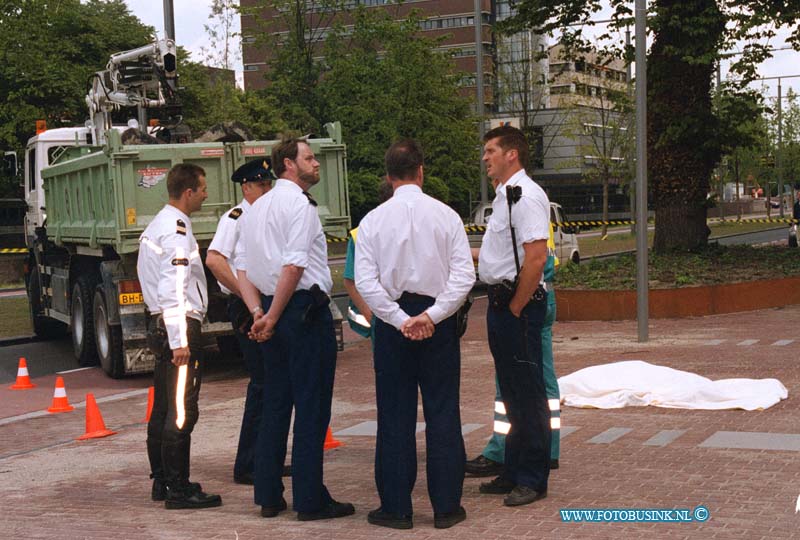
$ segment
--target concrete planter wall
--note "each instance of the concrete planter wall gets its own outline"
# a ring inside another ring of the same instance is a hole
[[[670,289],[650,289],[649,294],[649,318],[676,318],[730,313],[800,304],[800,276],[781,279]],[[562,321],[593,320],[632,320],[636,318],[636,291],[612,291],[557,289],[557,318]]]

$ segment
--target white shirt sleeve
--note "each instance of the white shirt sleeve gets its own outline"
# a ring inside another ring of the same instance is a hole
[[[236,234],[236,243],[234,249],[233,266],[237,271],[240,270],[245,271],[247,258],[246,253],[246,243],[243,234]],[[248,225],[248,220],[251,212],[248,212],[238,220],[239,224],[238,227],[243,228],[240,230],[249,230]]]
[[[549,239],[549,228],[550,224],[549,219],[550,214],[549,204],[545,201],[524,196],[513,206],[512,213],[513,224],[518,241],[524,244],[533,242],[539,240],[545,240]]]
[[[402,325],[409,317],[391,297],[381,284],[377,258],[376,248],[367,217],[365,217],[360,224],[356,244],[355,267],[355,274],[356,288],[364,300],[376,316],[399,330]]]
[[[295,204],[292,209],[286,211],[291,212],[289,225],[285,229],[288,233],[286,248],[281,261],[282,266],[291,265],[306,269],[309,264],[309,255],[316,235],[321,227],[316,208],[303,197],[296,200],[301,204]]]
[[[437,324],[454,314],[460,307],[473,286],[475,281],[474,265],[468,239],[463,226],[458,218],[454,214],[449,249],[450,256],[449,265],[449,276],[444,290],[436,299],[435,304],[426,310],[432,321]]]
[[[216,232],[208,249],[216,251],[223,255],[226,259],[230,259],[234,252],[237,240],[237,225],[240,219],[231,219],[227,213],[223,217],[218,224]]]
[[[188,236],[172,232],[164,237],[162,244],[163,251],[160,257],[160,278],[158,282],[158,303],[163,316],[169,340],[170,348],[175,349],[188,346],[186,317],[187,313],[187,288],[190,281],[190,259],[193,255],[192,244]]]

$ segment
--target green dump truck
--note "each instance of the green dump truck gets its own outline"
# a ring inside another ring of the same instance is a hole
[[[28,210],[25,220],[26,242],[30,251],[26,272],[26,284],[35,334],[44,337],[63,334],[68,326],[80,365],[100,364],[112,378],[153,370],[154,359],[145,346],[145,309],[136,270],[140,234],[167,201],[166,173],[174,164],[188,162],[205,168],[209,195],[201,210],[192,216],[193,229],[204,257],[221,215],[242,198],[229,176],[244,162],[269,155],[276,141],[254,141],[230,143],[122,144],[121,128],[113,127],[103,133],[103,145],[97,145],[91,128],[64,128],[45,131],[30,139],[25,152],[24,185]],[[308,140],[321,164],[321,182],[312,189],[326,234],[344,238],[350,225],[345,152],[339,124],[326,124],[327,137]],[[231,334],[222,299],[215,301],[216,280],[207,272],[211,299],[203,334],[211,337]]]

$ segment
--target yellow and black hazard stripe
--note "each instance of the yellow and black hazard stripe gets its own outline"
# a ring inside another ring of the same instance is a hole
[[[327,243],[336,243],[347,242],[348,238],[346,237],[339,237],[326,234],[326,239]]]
[[[28,248],[0,248],[0,254],[9,254],[28,253]]]
[[[571,221],[563,222],[557,225],[570,227],[579,226],[585,226],[583,227],[591,226],[614,225],[628,225],[635,224],[635,221],[627,220],[611,220],[607,221],[597,220],[589,220],[587,221]]]
[[[721,219],[717,222],[721,222],[735,224],[758,223],[800,223],[800,220],[791,218],[746,218],[741,220],[737,219]]]

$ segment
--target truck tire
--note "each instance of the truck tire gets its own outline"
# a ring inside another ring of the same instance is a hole
[[[93,305],[94,332],[97,354],[102,368],[109,377],[116,379],[123,377],[125,373],[121,326],[108,324],[108,309],[104,292],[102,286],[98,286],[94,294]]]
[[[71,302],[71,319],[70,326],[75,356],[81,366],[92,366],[97,365],[98,361],[94,336],[93,311],[92,307],[93,297],[96,281],[92,275],[82,274],[77,279],[73,287]]]
[[[33,263],[31,272],[28,277],[27,286],[27,294],[29,302],[29,309],[33,330],[36,336],[42,339],[52,339],[61,338],[66,336],[67,326],[59,321],[42,315],[41,294],[41,278],[37,267]]]

